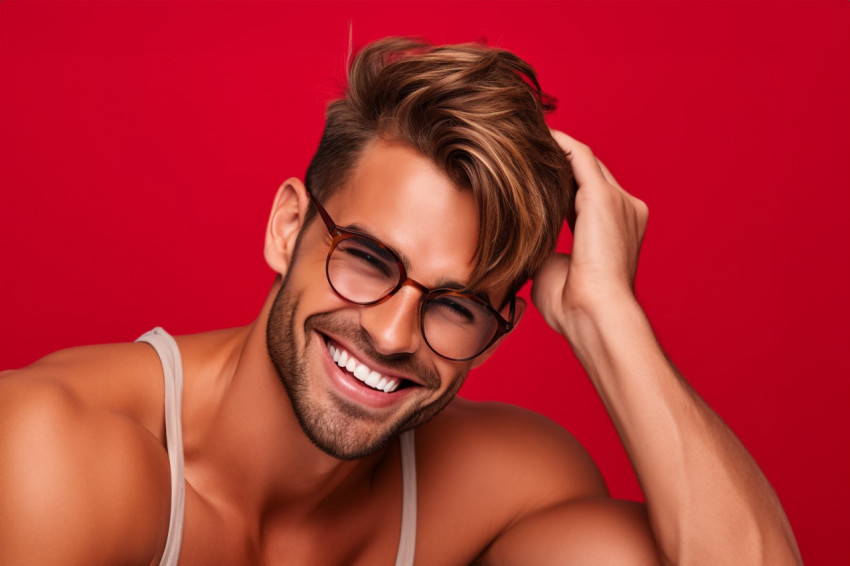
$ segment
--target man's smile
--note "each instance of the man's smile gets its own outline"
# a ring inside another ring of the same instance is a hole
[[[382,410],[404,403],[412,394],[418,398],[429,390],[435,391],[440,388],[441,379],[436,375],[421,375],[412,367],[403,369],[397,366],[411,362],[400,360],[388,360],[382,364],[381,357],[371,353],[369,348],[359,347],[359,340],[346,340],[342,337],[350,335],[338,328],[333,336],[314,329],[316,336],[326,352],[323,356],[326,370],[335,391],[362,408],[369,407]]]
[[[357,379],[372,388],[387,393],[391,393],[396,390],[402,381],[398,378],[387,376],[371,368],[344,349],[328,341],[327,346],[333,360],[340,368],[344,368]]]

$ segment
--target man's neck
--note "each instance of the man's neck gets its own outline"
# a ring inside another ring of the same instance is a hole
[[[187,417],[198,421],[186,424],[186,461],[188,482],[201,494],[224,503],[235,502],[242,508],[264,513],[271,507],[294,513],[308,513],[331,500],[345,498],[367,489],[376,470],[388,451],[383,450],[364,459],[344,461],[331,457],[313,445],[302,431],[285,390],[268,356],[265,332],[270,303],[269,298],[257,320],[249,326],[234,330],[221,341],[208,345],[208,352],[201,343],[189,352],[189,367],[204,368],[196,375],[187,375]],[[192,360],[192,356],[217,360],[212,366]],[[200,407],[193,411],[193,403]]]

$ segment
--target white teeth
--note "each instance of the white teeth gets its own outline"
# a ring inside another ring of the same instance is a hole
[[[396,390],[400,383],[399,379],[391,378],[384,376],[378,372],[370,369],[366,365],[361,363],[346,351],[329,343],[328,348],[334,362],[340,367],[344,368],[353,374],[358,380],[375,389],[390,393]]]
[[[361,364],[356,367],[353,372],[356,378],[362,381],[366,382],[368,377],[370,376],[370,370],[366,366]],[[349,369],[347,365],[347,369]]]
[[[380,389],[378,385],[383,378],[381,374],[375,371],[370,371],[368,375],[364,380],[366,384],[373,388]]]

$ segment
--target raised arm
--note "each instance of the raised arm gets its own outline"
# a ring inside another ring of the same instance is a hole
[[[646,204],[626,193],[586,146],[560,132],[552,132],[570,158],[579,187],[576,199],[577,217],[571,256],[556,254],[535,277],[532,299],[550,326],[565,337],[583,365],[612,418],[633,465],[645,496],[649,522],[662,562],[674,564],[714,564],[781,565],[802,563],[795,540],[778,498],[746,449],[712,409],[691,389],[664,354],[633,292],[633,283],[648,213]]]

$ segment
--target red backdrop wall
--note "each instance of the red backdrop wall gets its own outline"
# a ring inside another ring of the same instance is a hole
[[[439,43],[478,40],[512,49],[536,65],[545,88],[561,100],[550,123],[589,143],[629,190],[650,203],[651,218],[637,283],[638,294],[671,358],[752,451],[782,499],[809,565],[850,563],[848,347],[850,340],[850,3],[491,2],[259,3],[22,2],[3,0],[0,13],[0,367],[20,367],[53,350],[77,344],[130,340],[156,324],[178,334],[247,323],[256,315],[273,277],[261,256],[264,223],[275,189],[288,175],[302,176],[319,136],[325,102],[340,91],[350,24],[356,46],[385,35],[423,35]],[[506,400],[541,411],[574,432],[597,459],[616,496],[640,498],[629,464],[601,405],[566,345],[532,312],[495,357],[469,379],[461,393],[469,398]]]

